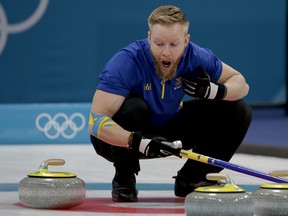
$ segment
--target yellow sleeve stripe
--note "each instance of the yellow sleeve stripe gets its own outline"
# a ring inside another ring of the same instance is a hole
[[[94,119],[92,113],[90,111],[89,120],[89,125],[93,126],[94,124]]]
[[[93,134],[97,137],[100,137],[100,132],[102,127],[111,126],[116,124],[110,117],[105,114],[96,114],[91,112],[89,118],[89,124],[92,125],[92,130]]]

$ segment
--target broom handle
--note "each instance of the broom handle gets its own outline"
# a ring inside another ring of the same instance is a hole
[[[278,183],[288,183],[288,180],[276,177],[254,170],[241,166],[224,161],[210,157],[196,153],[191,151],[185,150],[182,149],[180,152],[180,156],[197,161],[208,164],[232,170],[249,175],[263,179]]]

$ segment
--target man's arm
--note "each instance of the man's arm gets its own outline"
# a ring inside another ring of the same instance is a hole
[[[222,73],[217,83],[224,84],[226,87],[226,91],[227,89],[226,96],[222,100],[233,101],[241,99],[247,95],[249,91],[249,85],[247,84],[245,79],[243,75],[239,72],[228,65],[222,62]]]
[[[90,116],[89,121],[89,133],[105,142],[115,146],[124,147],[134,151],[139,152],[139,151],[148,157],[154,158],[155,157],[164,157],[168,156],[173,155],[179,156],[180,150],[178,149],[182,148],[182,144],[174,146],[172,144],[178,143],[181,141],[169,142],[164,138],[157,136],[152,137],[148,138],[142,136],[140,132],[134,132],[128,131],[123,128],[112,120],[113,115],[119,110],[125,99],[123,96],[113,94],[98,90],[96,90],[93,98]]]
[[[91,135],[96,136],[100,139],[112,145],[123,147],[127,147],[129,137],[131,132],[126,130],[119,125],[112,121],[113,115],[119,110],[125,99],[123,96],[118,95],[105,92],[100,90],[96,90],[93,98],[90,117],[89,124],[88,128]],[[95,118],[103,116],[108,119],[105,127],[104,123],[105,119],[102,121],[97,121],[98,123],[94,128],[93,132],[93,125],[91,121],[91,115],[92,113],[95,122]],[[109,123],[110,120],[110,125]]]

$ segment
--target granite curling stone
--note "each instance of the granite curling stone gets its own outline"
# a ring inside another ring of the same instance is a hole
[[[42,162],[38,170],[27,175],[27,177],[21,180],[19,184],[19,188],[18,195],[21,202],[25,205],[32,208],[45,209],[67,209],[75,207],[83,203],[85,199],[86,195],[85,182],[81,179],[75,176],[76,174],[68,172],[52,172],[48,171],[48,165],[52,165],[57,166],[65,164],[65,161],[62,159],[49,159]]]
[[[185,197],[185,203],[184,205],[186,216],[213,216],[217,215],[226,216],[249,216],[253,216],[254,212],[252,201],[252,199],[249,193],[245,192],[245,190],[235,185],[228,175],[220,173],[210,173],[205,177],[209,180],[215,181],[215,186],[207,186],[199,187]]]
[[[264,184],[260,185],[260,188],[254,191],[253,191],[251,196],[253,201],[254,207],[254,212],[255,216],[281,216],[288,215],[288,183],[267,183],[269,184]],[[288,170],[279,170],[275,171],[271,171],[269,174],[272,176],[279,177],[283,177],[288,176]]]

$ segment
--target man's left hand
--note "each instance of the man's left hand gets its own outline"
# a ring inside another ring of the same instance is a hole
[[[182,82],[184,89],[185,93],[189,95],[190,96],[203,99],[210,99],[219,100],[224,98],[226,94],[226,86],[223,84],[219,84],[211,82],[210,82],[209,78],[204,78],[194,77],[190,76],[189,78],[187,77],[182,77]]]

